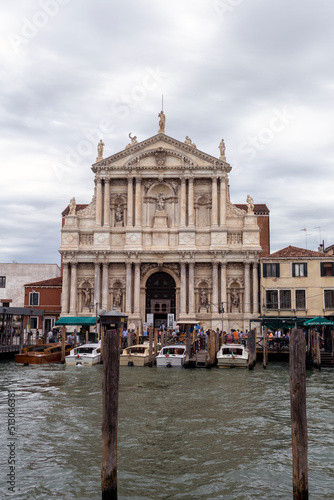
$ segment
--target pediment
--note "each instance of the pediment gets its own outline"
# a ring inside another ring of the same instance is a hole
[[[186,144],[161,133],[148,139],[136,144],[127,147],[123,150],[96,163],[91,167],[94,173],[106,169],[124,169],[140,168],[141,164],[147,163],[158,168],[172,167],[178,165],[178,167],[183,164],[185,168],[194,169],[199,167],[211,169],[217,167],[223,171],[230,172],[231,168],[229,164],[224,161],[197,149],[194,145]]]

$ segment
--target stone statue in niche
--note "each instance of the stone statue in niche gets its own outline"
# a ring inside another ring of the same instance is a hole
[[[254,212],[254,202],[253,198],[249,195],[247,197],[247,203],[248,207],[247,208],[248,214],[253,214]]]
[[[102,139],[101,139],[98,144],[97,148],[98,154],[98,158],[104,159],[103,158],[103,152],[105,144],[103,143]]]
[[[239,297],[239,292],[236,290],[232,290],[231,295],[231,312],[235,311],[235,310],[239,311],[239,306],[240,302]]]
[[[91,304],[91,289],[89,288],[83,288],[82,291],[83,297],[83,301],[84,307],[85,307],[89,308]]]
[[[206,307],[206,306],[208,302],[207,296],[207,292],[203,289],[201,289],[200,296],[200,305]]]
[[[114,304],[116,308],[119,307],[117,308],[121,307],[122,299],[122,293],[120,289],[116,289],[114,293]]]
[[[165,208],[165,199],[163,195],[163,193],[159,193],[159,195],[157,201],[157,206],[156,210],[159,212],[163,212]]]
[[[159,120],[159,129],[158,133],[165,133],[165,127],[166,119],[165,115],[163,111],[162,111],[158,114]]]
[[[123,213],[122,208],[118,205],[115,210],[115,219],[117,223],[121,223],[123,220]]]
[[[69,206],[69,215],[76,215],[76,201],[74,196],[70,201]]]

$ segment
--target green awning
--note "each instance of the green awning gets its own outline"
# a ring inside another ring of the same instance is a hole
[[[55,324],[56,326],[67,325],[76,325],[87,326],[91,326],[95,325],[96,321],[96,317],[62,317],[57,320]]]
[[[329,320],[323,317],[316,317],[305,321],[304,325],[307,326],[332,326],[334,325],[334,321]]]

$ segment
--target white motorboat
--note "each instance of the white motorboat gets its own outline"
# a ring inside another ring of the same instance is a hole
[[[67,365],[90,365],[99,364],[101,359],[101,342],[97,343],[85,344],[77,347],[71,350],[69,355],[65,359]]]
[[[236,367],[242,367],[247,368],[248,364],[248,352],[244,345],[238,344],[223,344],[219,350],[217,354],[217,367],[229,367],[231,368]]]
[[[157,367],[180,367],[184,365],[185,361],[186,350],[186,346],[181,344],[176,344],[174,345],[166,346],[162,348],[160,352],[156,358],[156,363]]]
[[[140,344],[131,346],[124,348],[120,357],[120,366],[142,366],[149,365],[151,360],[149,354],[149,343]],[[152,362],[154,359],[154,350],[152,346]]]

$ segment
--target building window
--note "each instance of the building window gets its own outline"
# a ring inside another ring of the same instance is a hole
[[[30,292],[29,297],[29,305],[32,306],[38,306],[39,304],[39,293],[35,292]]]
[[[266,308],[269,309],[278,309],[278,291],[276,290],[266,290]]]
[[[30,317],[30,325],[31,329],[37,329],[38,323],[38,318],[36,317]]]
[[[296,290],[295,293],[295,300],[296,308],[297,310],[306,309],[306,301],[305,290]]]
[[[280,309],[291,309],[291,290],[280,290]]]
[[[334,309],[334,290],[324,290],[324,295],[325,309]]]
[[[307,277],[307,263],[293,263],[292,266],[292,276],[295,277]]]
[[[332,262],[322,262],[320,263],[321,267],[321,276],[323,277],[330,276],[334,276],[334,263]]]
[[[278,263],[264,263],[263,266],[263,277],[279,277],[280,275],[280,264]]]
[[[6,277],[4,276],[0,276],[0,288],[5,288],[6,286]]]

